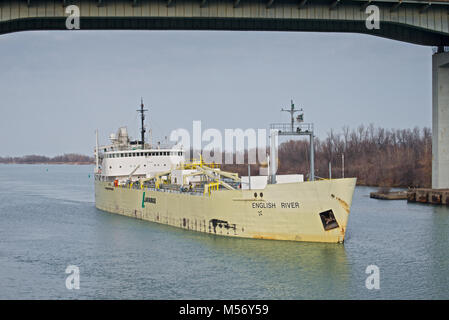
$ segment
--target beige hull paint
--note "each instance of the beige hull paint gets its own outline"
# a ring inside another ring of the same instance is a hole
[[[210,196],[204,196],[156,191],[148,189],[144,190],[115,187],[110,183],[106,182],[95,181],[95,193],[96,207],[101,210],[190,230],[227,236],[263,239],[323,242],[343,242],[345,234],[356,181],[354,178],[339,179],[269,185],[264,190],[234,190],[212,191]],[[339,226],[331,230],[325,231],[319,213],[332,209]],[[146,200],[152,202],[143,202],[144,192]],[[257,199],[253,196],[256,191],[258,195]],[[259,197],[262,191],[263,197]]]

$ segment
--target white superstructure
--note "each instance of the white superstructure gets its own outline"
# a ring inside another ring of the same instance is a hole
[[[158,144],[156,148],[145,142],[144,137],[145,130],[144,126],[143,105],[142,101],[140,111],[142,115],[142,133],[141,140],[132,141],[128,135],[126,126],[119,128],[116,134],[112,133],[109,137],[111,144],[104,146],[96,146],[96,172],[103,181],[112,181],[116,180],[120,183],[125,182],[128,180],[134,181],[143,178],[150,178],[159,173],[165,172],[174,169],[184,162],[185,151],[180,148],[172,148]]]
[[[177,149],[153,149],[131,150],[119,151],[112,151],[103,153],[103,157],[101,160],[101,164],[102,176],[111,177],[115,177],[119,180],[123,179],[127,179],[130,174],[135,179],[144,178],[149,178],[158,173],[170,170],[175,168],[184,161],[184,151]]]

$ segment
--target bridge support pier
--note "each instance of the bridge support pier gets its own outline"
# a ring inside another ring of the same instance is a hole
[[[432,56],[432,189],[438,189],[449,188],[449,52],[443,52],[440,51]]]

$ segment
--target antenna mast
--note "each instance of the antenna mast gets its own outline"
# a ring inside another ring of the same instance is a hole
[[[291,99],[291,109],[281,109],[281,111],[289,112],[291,116],[291,128],[289,129],[289,124],[283,123],[274,123],[270,125],[270,154],[271,182],[272,184],[276,183],[275,178],[275,172],[277,169],[276,158],[274,155],[276,151],[276,139],[277,135],[282,136],[297,136],[308,135],[310,139],[310,170],[309,181],[315,181],[314,168],[314,134],[313,123],[303,123],[304,119],[304,113],[299,114],[296,119],[294,116],[296,112],[302,112],[304,109],[295,109],[293,102]],[[295,120],[298,122],[295,129]]]
[[[295,109],[295,107],[292,99],[291,101],[291,107],[290,109],[286,109],[282,108],[281,111],[287,112],[290,113],[291,117],[291,129],[292,133],[294,130],[294,126],[295,118],[294,116],[296,112],[301,112],[303,111],[302,107],[301,109]],[[304,116],[300,115],[298,117],[298,122],[302,122],[303,121],[303,117]]]
[[[143,98],[141,98],[141,105],[139,110],[135,110],[138,111],[141,115],[141,141],[142,149],[144,149],[145,141],[145,134],[146,130],[144,124],[145,116],[145,112],[149,110],[145,109],[144,108]]]

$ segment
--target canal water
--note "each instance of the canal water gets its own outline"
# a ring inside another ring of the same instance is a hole
[[[449,209],[445,207],[406,203],[406,201],[386,201],[370,199],[368,195],[374,188],[356,187],[347,233],[345,244],[325,244],[227,238],[188,231],[99,211],[94,207],[93,166],[39,165],[0,165],[0,299],[332,299],[449,299]],[[80,289],[66,289],[66,269],[70,264],[79,267]],[[377,266],[379,271],[379,289],[368,289],[365,284],[367,277],[366,268],[371,265]]]

